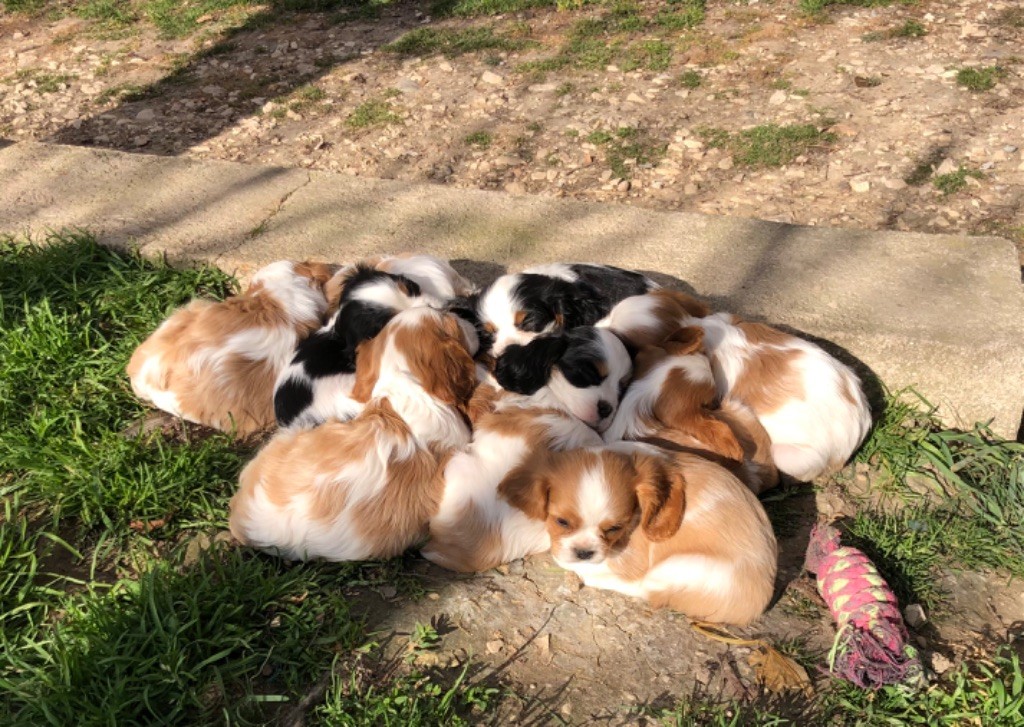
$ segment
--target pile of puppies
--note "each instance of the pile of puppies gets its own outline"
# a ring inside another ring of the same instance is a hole
[[[241,542],[295,559],[355,560],[392,557],[414,546],[441,567],[477,572],[544,550],[591,586],[612,589],[710,621],[745,624],[762,613],[773,593],[777,554],[773,532],[756,495],[778,483],[780,474],[807,481],[843,465],[868,433],[871,416],[858,379],[851,370],[806,340],[720,312],[685,294],[660,287],[643,275],[609,266],[554,263],[503,276],[480,293],[443,260],[415,255],[385,257],[344,267],[280,261],[258,271],[246,293],[221,302],[196,301],[171,315],[136,351],[127,369],[137,395],[180,418],[243,435],[278,428],[243,473],[231,504],[230,529]]]

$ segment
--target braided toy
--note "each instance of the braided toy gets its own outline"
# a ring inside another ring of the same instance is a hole
[[[908,643],[908,634],[895,596],[870,559],[860,549],[840,546],[840,532],[828,524],[819,524],[812,530],[806,558],[806,569],[817,575],[817,586],[839,628],[830,656],[830,669],[832,673],[861,687],[875,689],[885,685],[918,682],[924,674],[915,648]]]

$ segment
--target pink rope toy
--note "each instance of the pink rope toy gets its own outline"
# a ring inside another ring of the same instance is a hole
[[[818,524],[811,532],[806,559],[806,570],[816,574],[818,590],[828,605],[838,630],[830,656],[830,669],[832,673],[862,688],[877,689],[885,685],[920,682],[923,671],[915,648],[908,643],[908,634],[895,596],[870,559],[860,549],[840,546],[840,532],[828,524]]]

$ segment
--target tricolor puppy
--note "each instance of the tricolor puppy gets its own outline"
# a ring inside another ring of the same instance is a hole
[[[278,425],[282,427],[309,428],[333,419],[343,421],[357,415],[364,403],[351,398],[355,377],[357,347],[364,341],[375,337],[392,317],[402,310],[425,305],[441,307],[441,300],[423,293],[420,285],[408,277],[379,270],[364,264],[358,264],[346,270],[341,281],[340,306],[326,325],[299,343],[290,364],[277,379],[274,394],[274,409]]]
[[[629,380],[631,369],[630,357],[623,343],[607,329],[583,326],[560,333],[537,337],[525,345],[512,344],[496,360],[494,375],[499,386],[509,391],[530,396],[537,404],[564,409],[597,431],[603,431],[610,423]]]
[[[605,317],[596,323],[596,327],[609,329],[623,340],[632,356],[645,346],[659,345],[675,332],[690,318],[700,318],[709,314],[710,310],[705,303],[685,293],[665,288],[660,288],[644,294],[628,297],[617,303]]]
[[[614,305],[625,298],[645,293],[658,287],[656,283],[638,273],[610,266],[586,264],[551,264],[530,268],[520,273],[504,275],[493,282],[482,294],[479,303],[480,318],[494,336],[493,355],[498,356],[510,345],[527,343],[539,335],[563,331],[580,326],[591,326],[608,314]]]
[[[295,559],[322,558],[341,561],[393,557],[426,538],[428,519],[437,512],[443,489],[442,470],[453,452],[469,445],[470,433],[466,412],[475,385],[474,340],[458,317],[422,306],[398,313],[376,338],[361,345],[358,355],[356,393],[366,387],[368,402],[360,414],[347,422],[330,421],[309,430],[280,431],[241,473],[239,490],[231,500],[230,530],[241,542]]]
[[[659,346],[645,346],[635,357],[634,377],[611,424],[603,434],[604,440],[609,443],[621,440],[656,439],[663,446],[689,451],[707,456],[728,469],[757,494],[778,484],[778,472],[772,460],[770,438],[752,411],[740,402],[727,398],[719,403],[710,361],[703,351],[703,329],[692,326],[679,329]]]
[[[281,261],[262,268],[253,277],[246,293],[219,302],[196,300],[175,312],[135,351],[126,369],[135,393],[158,408],[186,420],[245,436],[270,427],[274,422],[273,387],[278,375],[288,364],[297,342],[321,325],[327,305],[324,288],[334,271],[330,265]]]
[[[871,427],[871,414],[859,380],[854,372],[814,344],[766,325],[748,322],[730,314],[720,313],[690,321],[705,330],[704,345],[710,359],[719,395],[741,402],[753,411],[771,438],[772,458],[779,470],[801,481],[808,481],[841,467],[860,445]]]
[[[481,571],[547,549],[550,544],[543,520],[532,517],[513,505],[505,494],[550,452],[600,444],[601,440],[595,429],[610,419],[602,407],[605,403],[613,413],[619,391],[628,381],[631,362],[622,343],[611,333],[582,327],[560,337],[543,337],[524,347],[509,348],[503,358],[516,355],[516,349],[544,347],[558,340],[558,348],[564,348],[547,380],[526,393],[502,391],[488,381],[479,385],[470,404],[474,438],[468,451],[455,453],[444,472],[444,494],[438,511],[430,522],[430,539],[422,554],[435,563],[456,571]],[[556,369],[564,365],[573,372],[567,375]],[[505,368],[499,359],[499,372]]]
[[[701,456],[668,452],[644,444],[622,443],[610,446],[556,453],[507,493],[512,503],[534,518],[544,519],[551,539],[551,553],[558,564],[577,573],[588,586],[610,589],[682,612],[693,619],[743,625],[759,617],[772,597],[777,566],[777,549],[771,526],[757,498],[728,471]]]

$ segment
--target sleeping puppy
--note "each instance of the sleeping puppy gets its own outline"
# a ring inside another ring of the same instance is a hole
[[[534,339],[525,345],[512,344],[497,358],[494,374],[497,383],[506,390],[536,398],[538,403],[546,403],[564,408],[576,417],[599,432],[604,431],[610,423],[629,380],[630,371],[628,351],[618,338],[606,329],[584,326],[561,333],[545,335]],[[609,368],[609,361],[618,362],[614,368]],[[624,354],[627,365],[620,365]]]
[[[324,288],[334,271],[330,265],[281,261],[262,268],[253,277],[246,293],[218,302],[198,299],[175,312],[135,351],[126,369],[135,393],[158,408],[189,421],[245,436],[269,427],[274,423],[273,389],[276,378],[287,365],[297,342],[319,326],[327,305]]]
[[[551,553],[558,564],[577,573],[588,586],[612,590],[643,599],[655,607],[668,606],[696,620],[745,625],[757,618],[771,601],[777,566],[777,548],[771,525],[756,497],[728,471],[701,456],[670,452],[636,442],[556,453],[506,491],[511,503],[533,518],[544,521],[551,540]]]
[[[563,358],[577,367],[587,366],[598,380],[587,378],[577,386],[560,374],[553,373],[547,382],[527,394],[502,391],[488,381],[479,385],[469,406],[473,423],[473,440],[468,451],[455,453],[444,472],[444,494],[438,511],[430,520],[430,540],[422,552],[426,558],[446,568],[466,572],[484,570],[549,548],[549,540],[543,521],[532,518],[511,504],[504,492],[538,460],[550,452],[600,444],[600,437],[595,430],[604,420],[591,418],[585,423],[576,412],[596,413],[602,402],[617,402],[619,388],[629,379],[630,359],[622,343],[608,332],[581,329],[590,333],[563,340],[566,347]],[[553,367],[565,365],[557,361]]]
[[[368,402],[360,414],[347,422],[330,421],[310,430],[281,430],[241,473],[240,487],[230,503],[230,530],[240,542],[294,559],[322,558],[339,561],[394,557],[426,537],[428,520],[437,510],[443,491],[442,470],[454,451],[469,445],[470,433],[466,412],[475,385],[474,336],[457,316],[419,306],[396,314],[376,338],[359,346],[355,391],[366,390]]]
[[[641,349],[635,358],[634,378],[624,396],[614,420],[602,436],[609,443],[624,439],[654,441],[663,446],[703,454],[727,468],[757,494],[777,485],[780,477],[771,457],[771,440],[753,412],[743,404],[727,397],[719,404],[710,362],[702,347],[703,329],[695,327],[680,328],[659,346],[647,346]]]
[[[479,316],[494,336],[493,355],[498,356],[510,345],[527,343],[539,335],[566,330],[580,326],[591,326],[608,314],[614,305],[625,298],[645,293],[658,287],[656,283],[638,273],[604,265],[582,264],[551,264],[530,268],[520,273],[504,275],[493,282],[479,298]]]
[[[346,270],[340,284],[339,308],[326,325],[298,344],[290,364],[277,379],[274,394],[274,410],[278,426],[292,428],[310,428],[332,419],[343,421],[357,415],[365,402],[356,401],[351,395],[355,381],[356,351],[360,343],[376,336],[390,319],[400,311],[417,306],[441,307],[441,300],[422,293],[420,285],[404,275],[385,272],[363,264],[358,264]]]
[[[771,438],[772,458],[779,470],[801,481],[808,481],[842,467],[861,444],[871,427],[871,414],[859,380],[854,372],[814,344],[766,325],[748,322],[730,314],[720,313],[702,318],[694,318],[688,324],[704,328],[704,345],[710,359],[718,394],[743,403],[753,411]]]

